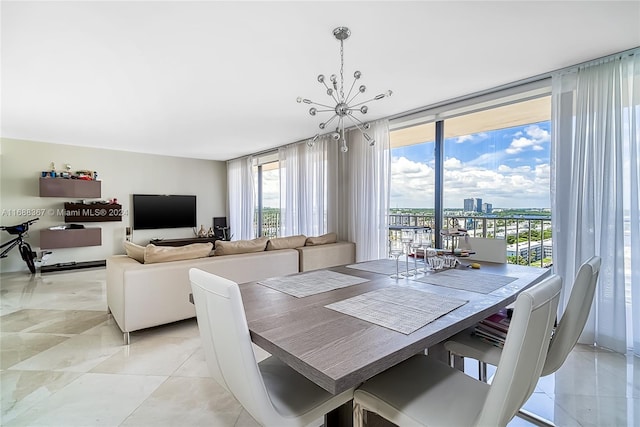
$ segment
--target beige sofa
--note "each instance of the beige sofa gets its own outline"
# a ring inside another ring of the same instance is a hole
[[[251,253],[209,257],[149,264],[143,264],[125,255],[117,255],[107,258],[107,299],[108,309],[124,335],[125,344],[130,343],[130,332],[195,317],[195,307],[189,300],[191,290],[188,274],[189,268],[198,268],[226,278],[238,283],[242,283],[340,265],[355,263],[355,244],[350,242],[338,242],[329,244],[291,249],[271,250]]]

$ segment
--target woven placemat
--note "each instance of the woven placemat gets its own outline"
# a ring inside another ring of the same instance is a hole
[[[518,279],[517,278],[493,274],[478,272],[477,270],[465,269],[449,269],[425,276],[411,279],[421,282],[441,286],[484,294],[488,294]]]
[[[467,303],[468,301],[435,294],[407,287],[393,286],[368,292],[345,300],[330,304],[325,307],[362,320],[408,335],[446,314]]]
[[[375,260],[363,262],[346,266],[349,268],[386,275],[396,275],[396,259],[378,259],[380,260]],[[406,261],[400,260],[398,262],[398,269],[399,273],[405,272],[407,264]],[[408,269],[413,270],[413,265],[410,261]],[[418,268],[425,267],[420,261],[418,264]]]
[[[368,281],[368,279],[335,272],[326,270],[318,270],[289,276],[269,278],[258,282],[260,284],[296,297],[300,298],[325,292],[357,284],[363,283]]]

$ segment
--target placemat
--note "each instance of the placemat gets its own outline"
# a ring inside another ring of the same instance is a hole
[[[517,278],[493,274],[479,272],[474,270],[449,269],[425,276],[411,279],[425,283],[452,288],[479,293],[488,294],[518,279]]]
[[[372,291],[341,301],[327,305],[325,307],[362,320],[408,335],[453,310],[467,303],[469,301],[439,295],[406,287],[393,286]]]
[[[349,268],[386,275],[396,275],[396,263],[395,259],[379,259],[355,264],[347,265],[348,269]],[[399,260],[398,267],[398,271],[401,273],[406,272],[406,262],[402,260]],[[418,268],[423,268],[424,266],[423,262],[418,262]],[[409,270],[413,269],[413,263],[409,262]]]
[[[326,270],[318,270],[289,276],[271,278],[259,281],[258,283],[276,290],[286,293],[295,297],[300,298],[354,285],[368,281],[368,279],[348,275]]]

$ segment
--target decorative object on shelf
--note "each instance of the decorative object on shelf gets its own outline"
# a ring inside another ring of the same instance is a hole
[[[336,103],[335,107],[314,102],[309,99],[297,98],[297,102],[313,105],[309,110],[311,117],[322,112],[334,112],[333,116],[327,121],[320,123],[319,127],[322,131],[337,118],[336,131],[332,133],[332,138],[341,143],[342,152],[348,152],[345,136],[345,118],[349,119],[360,131],[371,147],[375,144],[375,140],[364,131],[369,129],[370,125],[354,116],[355,111],[365,115],[368,111],[368,106],[364,104],[375,100],[379,100],[392,95],[393,91],[389,90],[365,101],[353,104],[357,96],[366,92],[366,85],[360,85],[355,93],[351,96],[356,83],[363,74],[359,71],[354,71],[354,79],[347,94],[344,93],[344,55],[343,42],[352,34],[347,27],[338,27],[333,30],[334,37],[340,41],[340,81],[338,86],[338,77],[333,73],[329,78],[332,85],[328,85],[323,74],[318,75],[317,81],[325,86],[327,95]],[[306,143],[312,147],[321,135],[317,134]],[[316,108],[315,106],[321,107],[321,109]]]
[[[202,224],[197,234],[197,237],[207,237],[207,232]]]

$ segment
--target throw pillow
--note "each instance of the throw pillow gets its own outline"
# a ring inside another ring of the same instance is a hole
[[[293,249],[304,246],[306,241],[306,236],[302,235],[298,235],[292,236],[277,238],[273,238],[267,242],[266,251],[285,249]]]
[[[144,263],[147,264],[183,260],[202,258],[209,256],[213,247],[213,243],[195,243],[187,245],[175,247],[167,246],[156,246],[152,244],[148,244],[145,249],[144,258]]]
[[[337,243],[337,233],[328,233],[323,235],[315,237],[308,237],[306,240],[305,246],[313,246],[333,243]]]
[[[262,237],[251,240],[226,241],[216,240],[215,247],[215,255],[217,256],[237,254],[257,252],[264,251],[267,243],[267,237]]]
[[[145,247],[135,244],[129,241],[124,241],[124,247],[127,256],[141,263],[144,263],[144,259]]]

